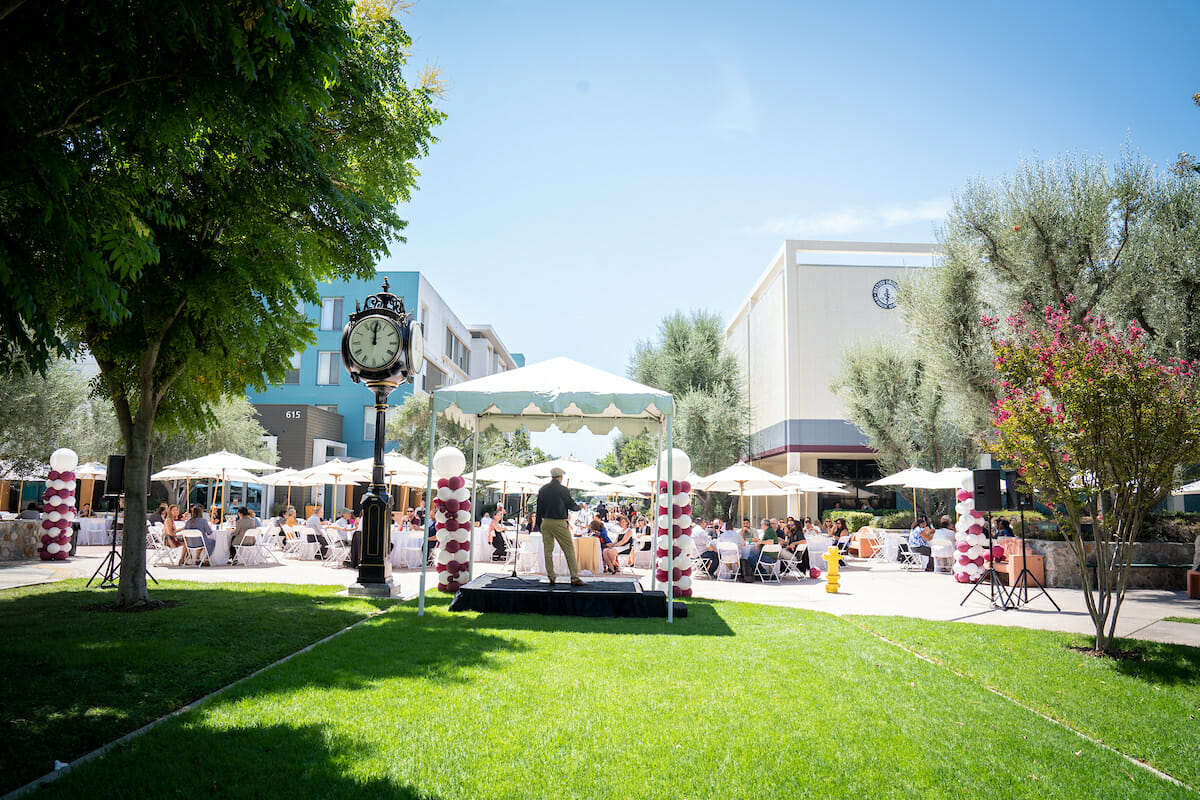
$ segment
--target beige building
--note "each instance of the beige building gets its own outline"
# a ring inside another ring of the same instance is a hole
[[[839,399],[828,388],[840,364],[843,347],[857,340],[889,335],[904,336],[904,326],[896,304],[898,287],[912,270],[930,266],[938,250],[937,245],[859,242],[789,240],[784,243],[732,317],[725,331],[725,344],[741,364],[749,401],[752,462],[777,475],[797,470],[861,487],[880,476],[873,454],[861,432],[845,419]],[[753,516],[804,514],[805,497],[756,499]],[[809,515],[838,501],[836,496],[807,496]]]

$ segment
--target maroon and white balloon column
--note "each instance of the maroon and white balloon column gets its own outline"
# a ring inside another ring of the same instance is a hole
[[[673,480],[669,488],[665,480],[659,482],[659,498],[657,510],[656,565],[656,580],[665,584],[671,579],[673,597],[692,597],[692,561],[684,554],[692,532],[691,504],[690,500],[691,486],[687,480]],[[667,458],[673,459],[672,471],[673,477],[686,478],[691,468],[690,458],[681,450],[675,449],[662,455],[664,465]]]
[[[956,494],[956,510],[958,514],[955,537],[956,543],[955,559],[952,571],[957,582],[966,583],[976,581],[983,573],[992,556],[987,547],[987,538],[983,531],[984,515],[975,508],[972,474],[968,472]]]
[[[467,461],[461,451],[453,447],[445,447],[436,453],[432,461],[433,472],[438,476],[433,512],[440,547],[436,563],[439,591],[454,593],[469,580],[472,521],[470,491],[466,488],[463,473]]]
[[[70,552],[70,541],[72,534],[72,523],[78,514],[75,505],[75,470],[78,464],[77,454],[73,450],[62,448],[55,451],[50,458],[50,470],[43,495],[42,533],[39,545],[39,555],[42,560],[66,560]]]

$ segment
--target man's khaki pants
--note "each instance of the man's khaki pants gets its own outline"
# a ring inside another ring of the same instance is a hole
[[[577,559],[569,526],[566,520],[550,519],[543,518],[541,528],[547,576],[551,580],[556,579],[553,561],[554,544],[557,542],[562,549],[568,565],[570,576],[573,580],[578,577]]]

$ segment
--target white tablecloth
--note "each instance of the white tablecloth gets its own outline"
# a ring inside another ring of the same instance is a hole
[[[80,527],[78,544],[85,545],[101,544],[106,545],[111,544],[111,519],[103,517],[79,518]]]
[[[213,548],[210,554],[210,563],[214,566],[223,566],[228,564],[230,556],[230,544],[233,531],[228,529],[219,529],[214,531],[212,535],[213,543]]]
[[[392,545],[391,560],[393,567],[410,568],[420,568],[422,559],[423,535],[420,530],[405,531],[398,529],[392,529],[390,536]]]

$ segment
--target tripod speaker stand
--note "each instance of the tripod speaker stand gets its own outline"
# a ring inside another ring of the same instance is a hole
[[[118,584],[121,557],[117,550],[118,520],[121,512],[114,513],[110,534],[111,541],[109,553],[104,558],[85,586],[89,588],[99,575],[100,579],[99,588],[115,588]],[[150,580],[157,584],[157,580],[151,575],[146,566],[145,571]]]
[[[1006,593],[1004,585],[1000,583],[998,575],[992,565],[991,557],[993,545],[991,511],[987,515],[987,549],[988,555],[987,566],[983,574],[975,580],[971,589],[961,602],[960,606],[964,605],[967,600],[986,583],[989,587],[989,598],[992,606],[1005,611],[1016,607],[1012,600],[1012,595],[1015,590],[1015,586]]]

